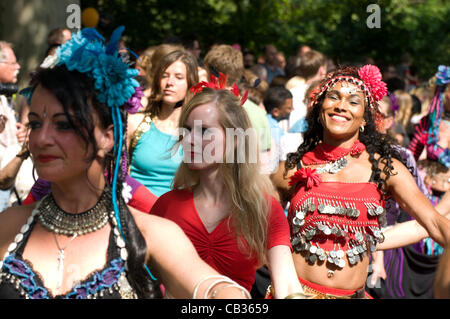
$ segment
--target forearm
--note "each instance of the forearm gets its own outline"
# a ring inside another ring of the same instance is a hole
[[[19,171],[23,161],[22,159],[18,157],[14,157],[0,172],[0,188],[1,190],[5,190],[11,188],[14,184],[15,177],[16,177]]]
[[[450,244],[450,221],[444,216],[437,214],[432,224],[433,225],[428,228],[428,232],[431,238],[437,242],[437,243],[443,247],[446,247],[449,242]]]
[[[385,238],[384,242],[377,245],[377,250],[387,250],[407,246],[415,243],[425,238],[429,237],[429,235],[425,228],[419,224],[415,219],[410,221],[396,224],[383,232]]]
[[[373,253],[372,254],[372,264],[384,265],[384,252],[382,251],[377,251]]]
[[[441,215],[447,217],[445,218],[449,218],[450,216],[450,191],[447,191],[443,196],[439,202],[435,207],[435,208]]]
[[[411,215],[425,230],[429,235],[425,237],[430,237],[442,246],[445,246],[450,237],[450,221],[439,213],[424,194],[416,187],[409,187],[408,183],[405,182],[401,191],[396,194],[394,198],[400,206],[403,209]],[[419,234],[410,234],[406,233],[405,235],[415,237],[413,236],[423,235],[423,231],[420,227],[415,226],[416,230],[419,230]]]
[[[167,269],[163,269],[163,265],[153,264],[153,268],[163,270],[158,273],[159,278],[166,289],[166,293],[168,298],[195,299],[236,299],[251,298],[249,292],[244,288],[229,278],[218,273],[211,267],[199,259],[196,267],[192,269],[188,268],[185,270],[173,272]],[[177,264],[172,267],[179,267]]]
[[[274,291],[276,299],[284,298],[291,294],[298,293],[303,291],[296,272],[290,248],[286,246],[279,245],[272,248],[268,251],[269,267],[271,278],[272,287]]]

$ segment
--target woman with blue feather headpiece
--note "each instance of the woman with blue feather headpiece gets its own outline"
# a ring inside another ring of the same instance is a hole
[[[123,61],[116,48],[124,28],[120,27],[112,33],[109,43],[94,29],[84,29],[58,48],[55,55],[48,57],[32,76],[30,87],[22,91],[30,104],[29,121],[30,132],[28,144],[38,177],[51,183],[51,192],[35,203],[25,206],[11,207],[0,215],[0,298],[48,299],[53,298],[81,299],[88,298],[158,298],[164,296],[183,298],[202,296],[206,298],[241,298],[246,296],[243,288],[215,271],[200,259],[190,241],[178,227],[170,221],[143,213],[128,205],[122,188],[127,176],[125,123],[127,111],[135,111],[139,90],[138,83],[134,78],[138,72]],[[179,260],[183,260],[183,267],[179,266]]]

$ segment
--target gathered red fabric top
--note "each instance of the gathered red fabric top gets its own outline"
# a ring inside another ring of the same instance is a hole
[[[208,232],[198,214],[195,207],[192,192],[187,190],[173,190],[161,196],[154,205],[150,213],[172,220],[180,226],[191,241],[202,259],[220,273],[231,278],[248,290],[250,291],[254,282],[256,270],[259,265],[258,259],[254,257],[249,257],[246,253],[241,251],[238,246],[238,241],[234,232],[232,232],[232,222],[229,217],[222,220],[210,234]],[[280,245],[290,246],[289,227],[283,209],[277,200],[271,197],[271,208],[268,220],[268,228],[267,249]]]

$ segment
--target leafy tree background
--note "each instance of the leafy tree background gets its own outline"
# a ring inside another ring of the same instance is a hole
[[[378,63],[386,62],[399,65],[402,54],[408,52],[412,57],[421,77],[427,79],[435,73],[439,64],[450,65],[450,0],[384,0],[378,1],[342,0],[164,0],[81,0],[82,9],[94,6],[103,17],[108,17],[111,21],[108,27],[102,25],[98,26],[107,34],[115,27],[122,24],[126,26],[126,45],[139,52],[149,46],[160,44],[171,35],[181,38],[196,36],[202,44],[202,54],[206,53],[211,44],[220,42],[229,44],[238,43],[243,47],[248,47],[258,54],[262,53],[264,45],[272,43],[287,56],[294,55],[301,44],[306,44],[324,53],[337,63],[358,62],[367,57],[371,57]],[[372,12],[367,12],[368,4],[378,4],[381,10],[381,28],[368,28],[366,21]]]

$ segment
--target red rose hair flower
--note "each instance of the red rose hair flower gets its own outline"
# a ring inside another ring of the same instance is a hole
[[[359,77],[363,80],[364,84],[368,87],[372,94],[375,100],[378,101],[382,99],[387,93],[387,88],[386,83],[382,81],[382,75],[380,71],[377,66],[371,65],[365,65],[358,70]]]

